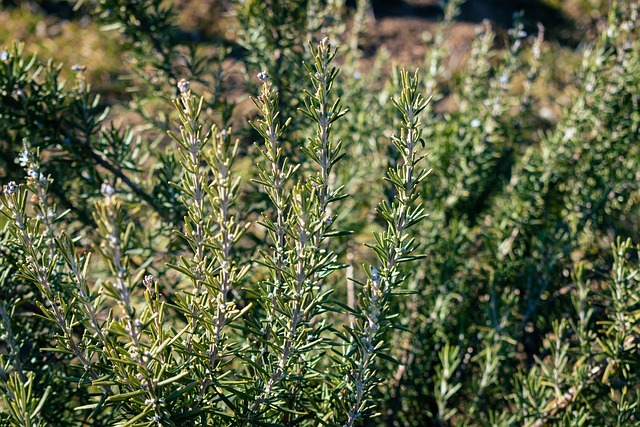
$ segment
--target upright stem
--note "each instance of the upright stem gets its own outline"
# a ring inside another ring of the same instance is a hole
[[[408,228],[426,217],[421,204],[414,203],[418,185],[425,179],[429,172],[425,170],[417,172],[417,164],[421,158],[417,158],[416,147],[421,140],[421,126],[419,115],[426,108],[427,102],[418,91],[418,81],[417,74],[412,77],[404,70],[401,74],[402,93],[399,100],[393,101],[403,118],[400,135],[393,137],[392,142],[402,157],[403,162],[387,172],[387,178],[393,185],[396,192],[395,198],[391,205],[384,203],[379,206],[378,211],[387,222],[387,230],[379,235],[374,249],[382,265],[380,273],[376,268],[371,268],[369,278],[364,286],[358,319],[349,330],[354,340],[351,346],[356,348],[348,353],[357,355],[351,362],[351,368],[347,375],[349,382],[345,391],[350,399],[344,426],[351,427],[364,416],[368,394],[373,386],[370,378],[383,336],[381,331],[384,324],[388,322],[389,298],[393,290],[404,280],[400,263],[410,260],[411,254],[416,248],[407,232]]]

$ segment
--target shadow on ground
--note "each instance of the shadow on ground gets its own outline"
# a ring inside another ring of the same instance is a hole
[[[468,0],[461,7],[461,12],[456,21],[476,24],[488,20],[498,27],[509,28],[513,21],[514,14],[521,11],[525,13],[523,17],[526,30],[530,32],[534,32],[539,22],[547,29],[547,38],[562,43],[560,44],[575,46],[579,39],[576,35],[576,26],[574,21],[560,10],[538,0]],[[376,19],[395,18],[417,18],[432,21],[438,21],[442,19],[443,13],[438,0],[373,0],[373,8]]]

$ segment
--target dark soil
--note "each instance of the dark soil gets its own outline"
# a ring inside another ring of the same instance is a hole
[[[468,51],[471,40],[475,37],[475,26],[487,20],[499,34],[512,26],[514,14],[522,10],[526,32],[536,33],[538,22],[545,27],[547,40],[574,47],[580,38],[574,20],[561,11],[553,8],[538,0],[469,0],[462,5],[460,14],[451,30],[447,35],[447,43],[450,49],[451,61],[454,68],[461,53]],[[425,51],[424,34],[432,31],[443,16],[439,0],[373,0],[374,23],[369,27],[369,36],[363,46],[365,53],[371,55],[381,46],[386,47],[395,61],[406,64],[418,63],[423,60]]]

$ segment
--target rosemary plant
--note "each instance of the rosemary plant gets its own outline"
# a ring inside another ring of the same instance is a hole
[[[640,425],[639,329],[640,119],[640,27],[638,2],[614,2],[606,9],[569,1],[590,19],[575,18],[581,43],[566,43],[548,20],[543,27],[518,14],[510,31],[482,21],[467,52],[449,53],[459,14],[468,12],[460,0],[443,3],[443,23],[425,30],[426,51],[417,62],[425,77],[399,70],[387,77],[397,53],[375,46],[390,21],[372,21],[372,1],[216,1],[202,16],[225,9],[212,30],[196,29],[187,14],[201,3],[103,0],[80,3],[61,26],[86,34],[102,25],[117,52],[104,51],[118,65],[103,71],[94,63],[66,65],[33,54],[33,42],[0,45],[0,426],[447,426]],[[39,6],[14,11],[9,4],[6,14],[18,22],[26,14],[45,25],[56,17],[38,15]],[[415,35],[412,48],[423,48]]]

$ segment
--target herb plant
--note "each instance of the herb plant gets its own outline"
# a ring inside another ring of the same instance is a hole
[[[461,1],[446,2],[443,21],[433,32],[420,72],[388,67],[386,52],[364,58],[370,2],[358,1],[353,12],[340,1],[225,1],[234,36],[211,47],[179,29],[180,8],[153,0],[136,3],[102,0],[75,7],[118,35],[128,59],[126,120],[118,120],[120,99],[105,101],[91,85],[85,66],[58,65],[27,54],[19,41],[0,52],[0,332],[0,424],[10,426],[81,425],[107,426],[414,425],[640,425],[640,271],[639,78],[640,48],[638,4],[614,1],[595,34],[568,56],[571,77],[562,89],[553,78],[555,52],[545,40],[545,28],[518,15],[504,36],[486,22],[479,25],[465,64],[453,72],[447,65],[447,36],[460,12]],[[559,90],[555,120],[545,121],[540,112],[549,108],[547,90]]]

